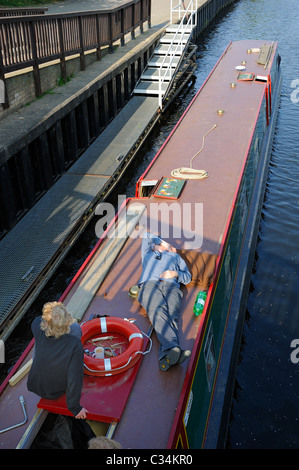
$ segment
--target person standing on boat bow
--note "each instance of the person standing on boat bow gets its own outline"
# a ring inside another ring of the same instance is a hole
[[[64,305],[60,302],[48,302],[43,307],[43,314],[34,319],[31,326],[35,341],[33,363],[30,371],[27,383],[28,390],[45,399],[56,399],[66,393],[66,403],[69,410],[76,419],[85,419],[87,416],[87,410],[80,405],[80,400],[83,381],[83,370],[84,366],[83,359],[84,355],[83,348],[81,341],[81,328],[75,321],[67,311]]]
[[[165,371],[175,364],[180,364],[190,356],[191,351],[187,350],[182,350],[179,345],[178,322],[181,311],[181,301],[183,293],[180,289],[180,283],[187,285],[191,280],[191,275],[185,262],[178,254],[175,248],[161,238],[149,233],[145,233],[142,242],[141,252],[142,264],[142,273],[138,284],[140,288],[137,299],[146,311],[155,331],[160,344],[159,349],[159,366],[161,371]]]

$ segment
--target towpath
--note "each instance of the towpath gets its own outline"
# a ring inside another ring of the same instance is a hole
[[[70,13],[80,11],[84,11],[105,10],[113,8],[128,3],[128,1],[120,0],[65,0],[65,1],[52,4],[46,5],[48,9],[48,14],[64,13]],[[162,27],[169,22],[170,16],[170,0],[152,0],[152,4],[151,21],[152,26],[160,26]],[[203,3],[207,0],[200,0],[200,3]]]
[[[65,13],[69,13],[81,11],[106,10],[128,3],[128,0],[65,0],[65,1],[47,5],[48,10],[48,14]],[[171,0],[151,0],[152,9],[151,10],[151,25],[161,27],[165,26],[170,21],[170,16]],[[197,6],[198,8],[207,2],[207,0],[197,0]],[[185,4],[187,8],[189,0],[185,0]]]

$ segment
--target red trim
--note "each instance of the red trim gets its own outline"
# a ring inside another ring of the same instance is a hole
[[[272,87],[271,80],[271,76],[269,73],[268,78],[268,83],[269,99],[270,114],[271,116],[272,110]]]
[[[178,435],[182,433],[183,421],[183,415],[185,411],[186,405],[189,398],[189,394],[194,376],[199,356],[203,338],[209,315],[210,305],[210,299],[214,291],[216,283],[212,283],[214,284],[209,288],[206,301],[204,310],[201,316],[199,327],[198,329],[199,333],[195,341],[190,360],[187,370],[181,393],[177,408],[177,410],[171,431],[169,437],[167,447],[169,449],[175,448],[176,443],[178,439]]]
[[[266,113],[267,125],[269,125],[269,98],[268,87],[266,87],[265,90],[266,106]]]
[[[182,426],[181,432],[178,434],[175,448],[177,449],[179,447],[179,443],[183,449],[189,449],[189,444],[188,442],[186,430],[184,426]]]

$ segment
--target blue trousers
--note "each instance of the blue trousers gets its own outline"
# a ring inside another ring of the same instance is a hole
[[[138,300],[146,311],[155,331],[160,344],[159,351],[159,360],[163,358],[170,349],[179,345],[178,325],[178,321],[181,310],[181,305],[182,293],[179,287],[172,283],[163,281],[148,281],[143,283],[138,295]]]

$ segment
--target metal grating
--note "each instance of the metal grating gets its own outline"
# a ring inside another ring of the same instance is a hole
[[[1,265],[0,278],[0,325],[37,278],[46,265],[50,261],[84,212],[109,178],[96,178],[92,176],[65,174],[6,236],[0,243],[0,261]]]

